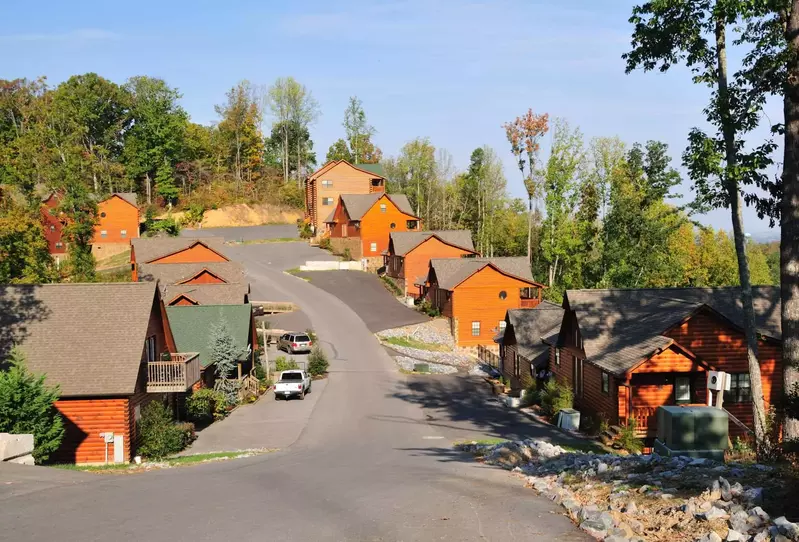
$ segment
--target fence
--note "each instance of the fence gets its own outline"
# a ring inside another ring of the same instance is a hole
[[[499,370],[500,366],[500,357],[495,353],[491,351],[482,345],[478,345],[477,350],[478,355],[478,359],[482,362],[494,368]]]

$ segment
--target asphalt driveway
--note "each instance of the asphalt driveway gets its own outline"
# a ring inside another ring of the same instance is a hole
[[[403,305],[389,292],[376,275],[358,271],[315,271],[299,273],[301,277],[310,279],[312,285],[334,295],[350,307],[363,321],[369,330],[373,332],[429,321],[428,317]]]

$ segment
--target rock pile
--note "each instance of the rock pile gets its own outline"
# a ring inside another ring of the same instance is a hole
[[[525,476],[528,485],[544,496],[561,505],[580,528],[596,539],[611,542],[634,541],[697,541],[706,542],[737,541],[755,542],[776,541],[799,541],[799,526],[783,517],[772,519],[762,507],[765,486],[780,484],[777,472],[765,465],[729,465],[699,458],[631,455],[627,456],[571,453],[558,446],[538,439],[490,445],[465,444],[461,448],[475,453],[487,463],[497,465]]]
[[[433,363],[424,362],[428,365],[429,372],[432,374],[449,374],[456,373],[458,370],[455,366]],[[404,356],[398,356],[394,360],[400,368],[406,371],[412,372],[417,364],[421,362],[417,359],[415,359]]]

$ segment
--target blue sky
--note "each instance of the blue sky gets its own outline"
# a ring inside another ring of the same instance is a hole
[[[349,96],[358,94],[377,133],[376,142],[387,155],[396,155],[405,142],[421,135],[452,154],[457,168],[465,169],[471,150],[487,143],[503,157],[512,194],[522,196],[523,190],[501,124],[530,109],[563,118],[580,127],[587,137],[618,136],[628,143],[655,139],[667,142],[677,165],[691,127],[700,123],[708,89],[692,86],[687,71],[679,68],[669,73],[625,74],[621,56],[629,47],[631,3],[623,0],[563,1],[506,0],[479,2],[444,0],[247,2],[243,1],[147,1],[131,2],[17,2],[0,6],[0,19],[14,22],[0,29],[0,78],[47,76],[53,85],[74,74],[93,71],[119,83],[134,75],[160,76],[183,92],[183,104],[195,122],[208,123],[215,121],[214,104],[223,102],[225,92],[241,78],[265,86],[280,76],[291,75],[309,87],[320,104],[322,115],[311,131],[320,162],[331,143],[343,135],[342,116]],[[730,229],[729,211],[719,209],[701,219],[714,227]],[[768,224],[746,212],[746,229],[758,236],[768,232]],[[680,190],[691,198],[687,184]]]

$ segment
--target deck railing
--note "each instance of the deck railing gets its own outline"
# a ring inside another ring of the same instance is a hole
[[[500,363],[500,357],[495,353],[488,349],[484,346],[478,344],[477,351],[478,355],[478,359],[484,363],[494,368],[499,369]]]
[[[540,304],[540,300],[537,298],[521,298],[520,301],[520,308],[533,308]]]
[[[169,361],[155,361],[147,362],[147,393],[187,392],[200,378],[200,365],[198,353],[172,353]]]
[[[651,436],[656,431],[657,425],[657,417],[656,413],[658,407],[632,407],[631,419],[635,421],[636,432],[636,436],[642,437]]]

